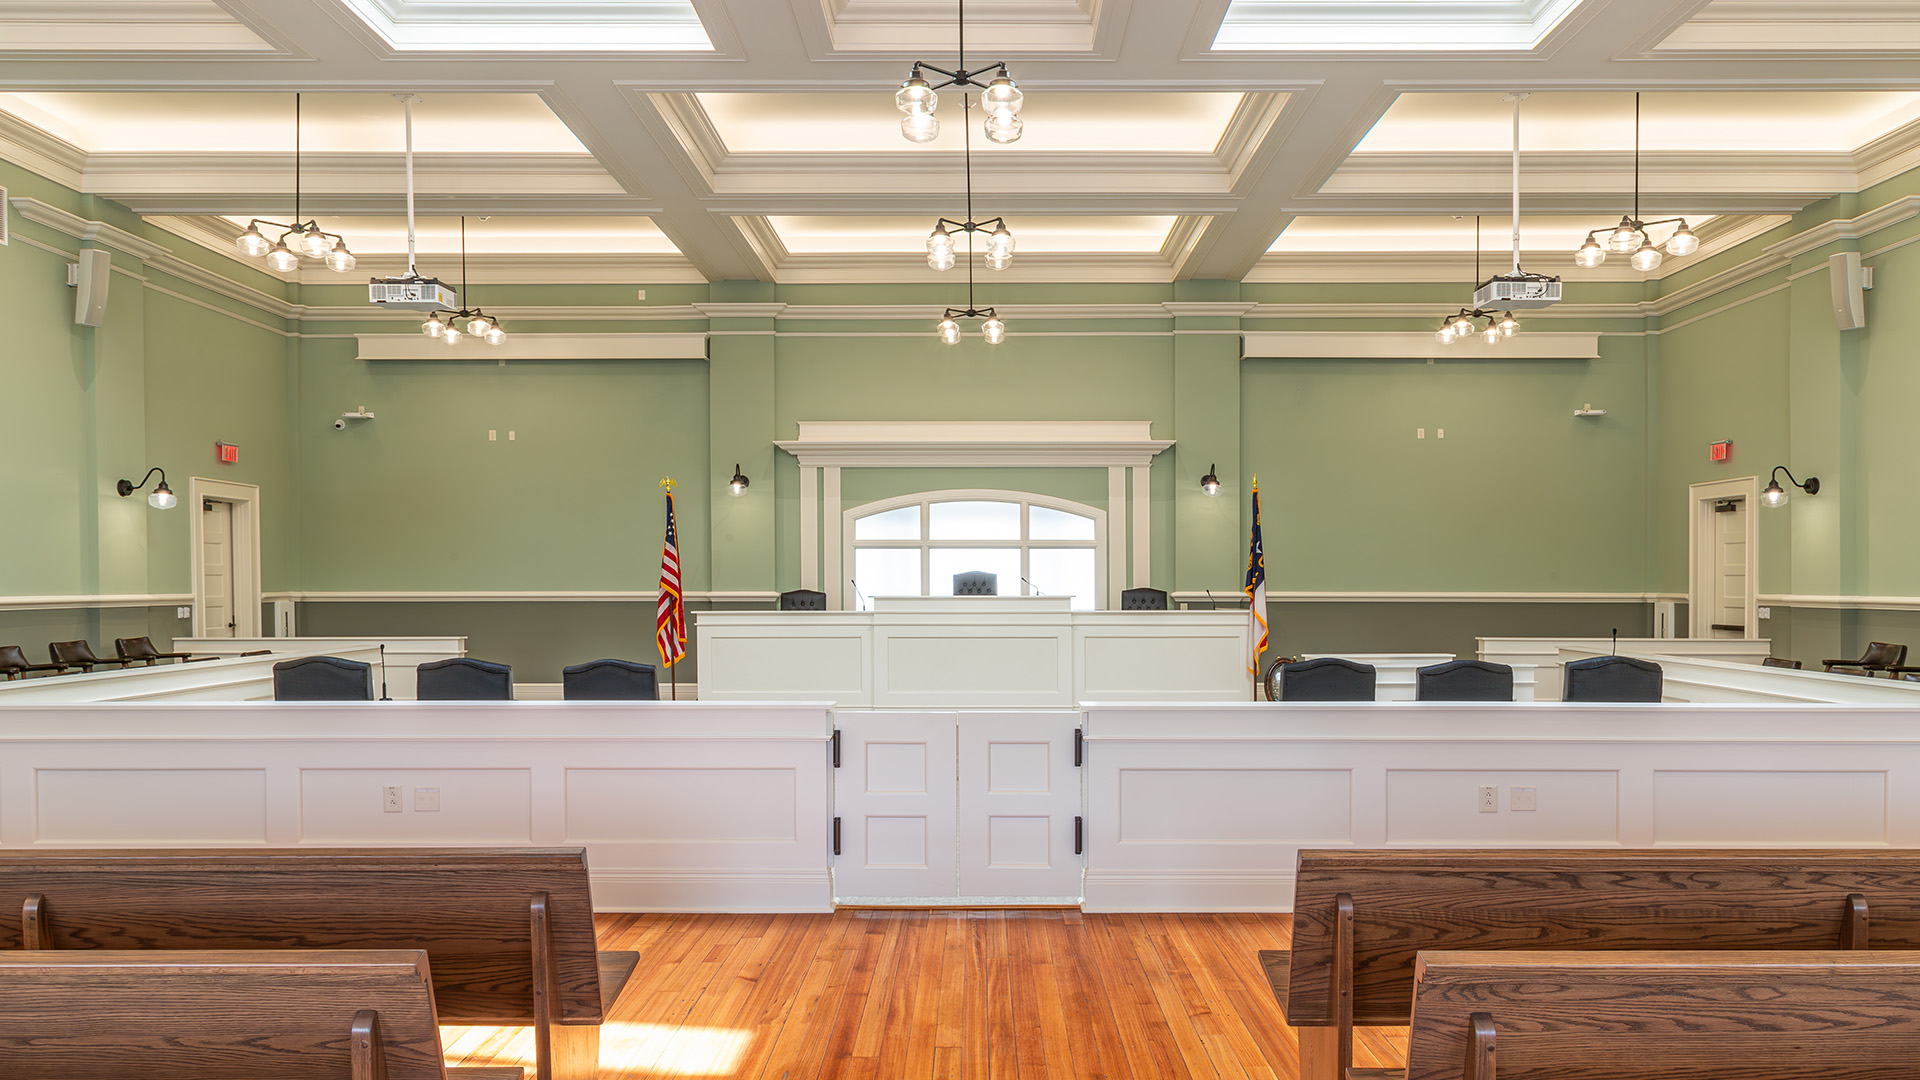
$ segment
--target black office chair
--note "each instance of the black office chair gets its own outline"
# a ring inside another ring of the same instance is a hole
[[[1305,661],[1279,660],[1269,670],[1266,681],[1270,700],[1299,702],[1376,701],[1376,670],[1374,666],[1339,658],[1324,657]]]
[[[799,589],[782,592],[779,596],[779,611],[827,611],[827,595],[822,591]]]
[[[509,700],[513,698],[511,668],[507,665],[470,658],[452,658],[419,665],[417,669],[417,700]]]
[[[354,701],[375,699],[370,663],[329,656],[312,656],[292,659],[276,663],[273,668],[275,701]]]
[[[657,673],[654,666],[616,659],[602,659],[563,668],[563,699],[590,701],[635,700],[658,701]]]
[[[1422,701],[1493,701],[1510,702],[1513,698],[1513,669],[1507,665],[1475,660],[1461,660],[1419,668],[1416,673],[1416,699]]]
[[[953,578],[953,594],[957,596],[997,596],[997,575],[987,572],[974,571],[955,574]]]
[[[1660,664],[1632,658],[1610,655],[1569,662],[1564,665],[1562,701],[1571,702],[1657,703],[1663,701],[1663,673]]]
[[[1150,587],[1129,588],[1122,592],[1121,610],[1169,610],[1169,594],[1164,590]]]

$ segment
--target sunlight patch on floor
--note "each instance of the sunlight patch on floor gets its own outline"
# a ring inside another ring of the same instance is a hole
[[[604,1072],[626,1076],[692,1077],[731,1075],[749,1048],[754,1034],[747,1030],[713,1027],[674,1026],[626,1022],[607,1022],[601,1027],[600,1066]],[[483,1063],[504,1066],[520,1065],[531,1069],[534,1052],[533,1029],[520,1027],[465,1027],[443,1026],[442,1041],[448,1066]]]

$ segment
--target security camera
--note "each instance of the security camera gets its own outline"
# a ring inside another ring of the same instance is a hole
[[[346,420],[343,418],[338,418],[333,421],[333,426],[335,430],[344,430],[347,426]]]

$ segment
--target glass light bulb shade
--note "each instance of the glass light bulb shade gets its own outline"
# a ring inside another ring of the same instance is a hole
[[[260,257],[266,255],[272,246],[266,237],[260,232],[256,223],[250,223],[246,231],[236,238],[236,246],[242,254],[251,257]]]
[[[267,255],[267,265],[275,271],[285,273],[297,269],[299,262],[299,257],[282,242],[276,242]]]
[[[1017,141],[1022,135],[1024,128],[1024,121],[1016,115],[1008,113],[990,114],[984,125],[985,134],[990,141],[1002,144],[1007,144]]]
[[[1619,253],[1629,253],[1635,251],[1645,240],[1644,233],[1633,226],[1629,220],[1623,218],[1622,222],[1609,237],[1607,245],[1611,251]]]
[[[1003,322],[996,317],[986,320],[982,325],[982,335],[988,345],[999,345],[1005,338],[1005,327]]]
[[[353,270],[357,263],[357,259],[346,247],[343,241],[335,244],[326,256],[326,265],[332,270],[343,273]]]
[[[484,336],[493,325],[491,321],[483,315],[476,315],[468,321],[466,332],[475,336]]]
[[[1586,241],[1577,252],[1574,259],[1577,266],[1584,268],[1594,268],[1603,264],[1607,256],[1607,250],[1590,234]]]
[[[431,316],[421,326],[423,334],[431,338],[440,338],[447,328],[445,324],[441,322],[436,314]]]
[[[1210,470],[1202,479],[1201,487],[1204,494],[1210,497],[1218,497],[1222,486],[1216,475]]]
[[[1011,263],[1011,256],[1003,256],[990,253],[985,258],[986,265],[995,271],[1007,269]]]
[[[1497,325],[1490,323],[1481,335],[1484,341],[1488,344],[1498,344],[1502,339],[1502,335]]]
[[[450,325],[448,325],[440,338],[451,346],[459,344],[464,336],[461,331]]]
[[[930,255],[942,252],[951,253],[955,250],[954,240],[944,226],[936,226],[925,244]]]
[[[326,256],[330,250],[332,245],[328,239],[316,226],[303,232],[298,241],[300,251],[309,257],[318,259]]]
[[[1778,507],[1783,505],[1788,501],[1788,496],[1784,489],[1776,481],[1772,481],[1761,495],[1761,502],[1768,507]]]
[[[1663,261],[1663,254],[1649,242],[1644,242],[1631,258],[1630,263],[1635,270],[1645,272],[1657,269]]]
[[[902,134],[910,142],[921,144],[932,142],[939,136],[939,120],[929,113],[915,113],[904,118],[901,123]]]
[[[1700,241],[1683,220],[1678,230],[1670,237],[1665,246],[1667,253],[1677,257],[1682,257],[1693,254],[1699,247]]]
[[[944,271],[952,269],[956,264],[956,255],[950,250],[937,253],[930,253],[928,257],[928,266],[937,271]]]
[[[1502,317],[1497,325],[1500,332],[1503,336],[1510,337],[1515,335],[1520,327],[1518,320],[1510,312],[1506,312]]]
[[[1011,116],[1017,114],[1023,106],[1024,94],[1009,77],[1003,75],[994,79],[982,95],[982,103],[989,113]]]
[[[1435,337],[1437,343],[1445,345],[1453,343],[1454,337],[1450,322],[1449,324],[1436,332]]]
[[[149,494],[148,501],[153,508],[164,510],[174,508],[177,504],[177,496],[162,482],[157,486],[156,490]]]
[[[488,344],[497,346],[503,343],[507,336],[505,332],[496,325],[485,333],[485,339]]]
[[[1476,330],[1470,317],[1463,315],[1456,318],[1452,325],[1455,335],[1459,337],[1464,337],[1472,334]]]
[[[1013,236],[1002,223],[989,235],[988,244],[988,255],[998,254],[1010,257],[1015,248],[1015,241]]]
[[[926,80],[917,76],[907,79],[896,94],[896,105],[901,112],[910,116],[932,114],[937,107],[937,95]]]
[[[956,344],[960,338],[960,331],[958,323],[949,316],[940,321],[936,327],[937,336],[941,342],[951,345]]]

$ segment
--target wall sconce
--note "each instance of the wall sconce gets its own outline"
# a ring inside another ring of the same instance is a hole
[[[1221,484],[1217,474],[1217,464],[1210,464],[1209,470],[1201,477],[1200,485],[1203,492],[1210,497],[1217,497],[1221,490]]]
[[[173,508],[177,503],[177,498],[167,485],[164,470],[153,466],[138,485],[126,479],[117,480],[116,489],[120,497],[128,497],[134,492],[142,489],[155,473],[159,474],[160,478],[154,491],[148,495],[148,502],[153,508],[165,510]]]
[[[1820,480],[1810,475],[1804,483],[1797,481],[1785,466],[1776,466],[1770,476],[1770,482],[1760,495],[1761,501],[1766,507],[1780,507],[1788,501],[1789,494],[1778,482],[1778,475],[1784,472],[1792,485],[1802,490],[1809,495],[1816,495],[1820,489]]]
[[[750,480],[741,470],[740,463],[736,463],[735,472],[729,483],[730,493],[735,496],[741,495],[750,485]]]

